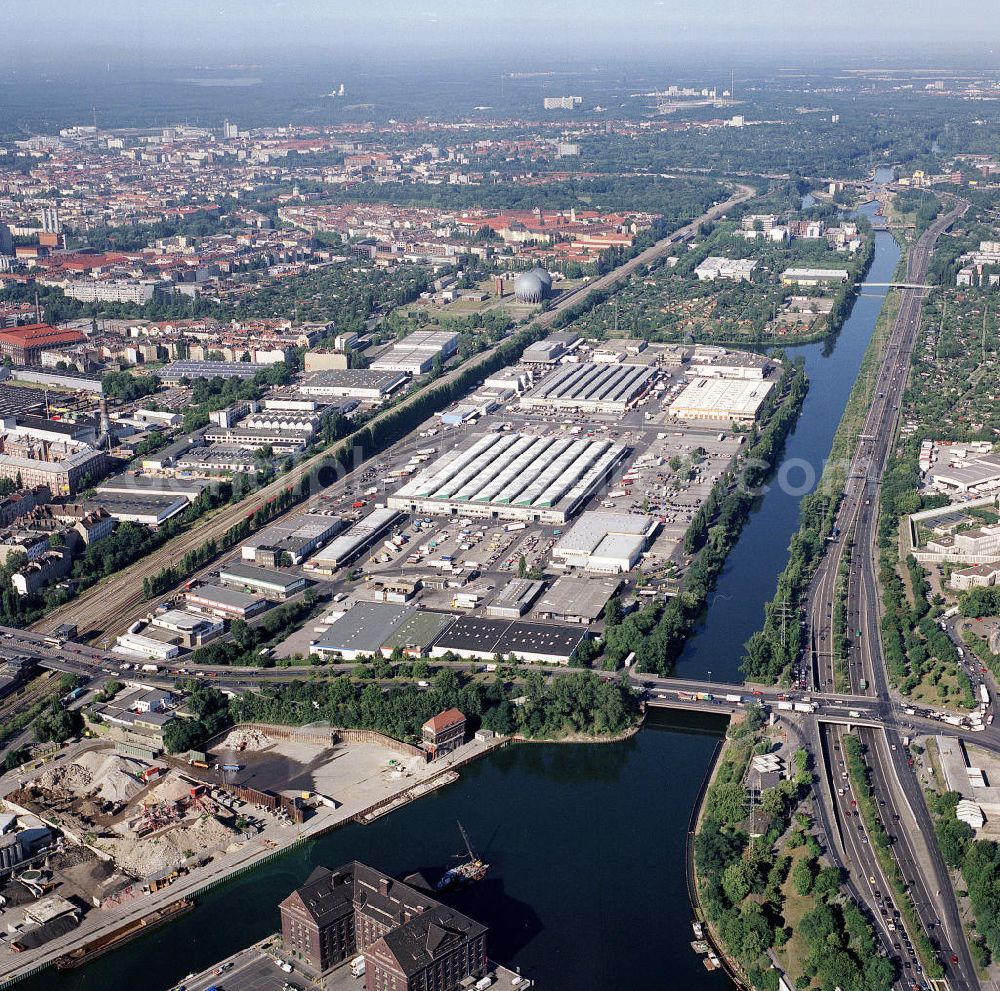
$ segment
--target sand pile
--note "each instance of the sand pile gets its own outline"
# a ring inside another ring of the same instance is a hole
[[[103,836],[98,842],[100,848],[111,854],[120,868],[139,878],[151,877],[180,866],[191,854],[200,855],[231,849],[235,835],[233,831],[210,815],[199,815],[159,835],[139,840],[132,834],[110,839]]]
[[[245,751],[260,751],[272,745],[273,741],[259,730],[240,727],[231,731],[222,743],[224,749],[240,752]]]
[[[115,804],[124,804],[144,788],[134,775],[142,771],[144,765],[107,751],[89,751],[79,755],[74,761],[48,769],[34,781],[33,788],[48,792],[57,799],[73,799],[90,797]]]

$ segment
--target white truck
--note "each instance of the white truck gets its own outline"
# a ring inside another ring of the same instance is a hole
[[[782,711],[794,711],[794,706],[792,702],[788,701],[779,701],[777,704],[777,708]]]
[[[737,694],[727,694],[725,697],[725,701],[730,703],[741,704],[743,700],[742,696]]]
[[[813,713],[816,709],[815,705],[809,702],[795,702],[793,705],[794,711],[804,713]]]
[[[362,977],[365,973],[365,959],[363,955],[360,955],[351,960],[350,967],[352,976],[357,977]]]
[[[158,665],[154,664],[147,663],[142,665],[141,670],[145,672],[152,673],[157,673],[160,669]]]

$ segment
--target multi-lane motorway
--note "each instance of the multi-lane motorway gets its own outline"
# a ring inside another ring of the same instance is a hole
[[[808,659],[815,688],[831,690],[837,683],[834,652],[836,586],[846,549],[851,548],[847,569],[845,637],[850,641],[846,672],[850,693],[882,700],[881,729],[864,728],[857,730],[865,747],[880,816],[888,832],[896,838],[891,853],[907,884],[923,932],[936,944],[951,987],[977,989],[979,985],[945,866],[933,838],[933,825],[898,732],[898,707],[892,703],[881,645],[877,534],[880,484],[895,440],[899,411],[926,291],[922,286],[936,240],[968,207],[966,201],[950,198],[948,210],[931,225],[910,249],[905,282],[916,287],[904,289],[873,389],[874,394],[850,466],[835,523],[841,534],[819,565],[805,604]],[[918,979],[920,963],[909,948],[914,933],[888,926],[884,896],[893,889],[873,852],[861,818],[854,816],[849,794],[839,794],[841,770],[832,755],[842,752],[843,728],[817,723],[814,733],[823,753],[826,780],[818,792],[826,820],[837,824],[841,857],[855,874],[854,883],[899,961],[904,984]]]

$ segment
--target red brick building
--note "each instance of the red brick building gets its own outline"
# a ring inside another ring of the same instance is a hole
[[[422,729],[422,743],[432,760],[444,755],[456,749],[464,743],[466,723],[466,717],[457,709],[451,708],[436,715],[424,723]]]
[[[74,329],[59,329],[43,323],[37,323],[0,331],[0,358],[10,358],[13,364],[17,366],[36,365],[40,363],[41,352],[48,348],[81,343],[87,339],[81,331]]]
[[[467,977],[481,978],[487,970],[486,927],[441,904],[422,891],[354,861],[334,871],[319,867],[303,885],[280,904],[284,949],[319,975],[360,953],[365,956],[365,991],[454,991]]]

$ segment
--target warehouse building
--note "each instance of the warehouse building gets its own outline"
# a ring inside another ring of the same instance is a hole
[[[476,617],[460,617],[437,639],[430,652],[432,657],[439,658],[451,653],[464,658],[492,661],[498,656],[506,658],[512,655],[523,661],[536,663],[559,664],[568,663],[574,652],[589,634],[578,629],[552,625]]]
[[[336,397],[346,397],[371,401],[380,401],[392,393],[409,379],[405,371],[382,371],[371,369],[334,369],[318,372],[310,376],[297,386],[298,392],[303,396],[331,398]]]
[[[652,516],[598,511],[585,513],[565,536],[561,538],[552,551],[554,558],[562,561],[565,567],[573,567],[594,573],[615,574],[626,572],[635,567],[656,531],[659,522]]]
[[[544,582],[536,580],[515,578],[503,587],[486,609],[487,616],[492,618],[513,619],[518,619],[525,614],[544,587]]]
[[[298,565],[324,543],[345,528],[345,522],[341,517],[307,513],[288,517],[272,524],[246,540],[241,546],[241,557],[243,561],[271,568],[280,566],[286,554],[293,565]]]
[[[187,503],[194,503],[204,490],[211,485],[210,481],[199,479],[169,479],[148,475],[118,474],[107,479],[94,489],[98,497],[111,495],[116,496],[139,496],[144,498],[148,496],[167,496],[172,498],[183,497]]]
[[[689,366],[684,373],[690,377],[759,380],[766,378],[773,366],[770,358],[749,352],[733,351],[719,347],[696,347],[691,357]]]
[[[261,366],[245,362],[179,360],[167,364],[157,372],[158,378],[169,383],[176,383],[184,379],[190,380],[203,378],[207,379],[216,377],[229,378],[251,379],[261,370]]]
[[[402,511],[469,516],[479,518],[563,523],[584,504],[627,456],[628,448],[605,440],[567,437],[543,437],[513,432],[469,435],[465,442],[448,452],[389,497],[388,506]]]
[[[182,495],[153,495],[138,492],[132,495],[101,494],[98,498],[84,504],[89,508],[102,508],[112,517],[119,522],[129,522],[154,527],[158,527],[173,517],[185,511],[191,503]]]
[[[370,368],[375,371],[392,372],[403,372],[413,375],[424,374],[432,368],[434,361],[439,355],[442,362],[458,351],[459,334],[453,332],[441,331],[419,330],[410,334],[370,363]]]
[[[397,647],[409,656],[426,656],[432,644],[452,623],[453,617],[447,614],[421,610],[411,605],[381,602],[358,602],[330,625],[319,641],[311,645],[311,649],[322,657],[333,656],[349,661],[378,654],[390,655]]]
[[[775,382],[770,381],[715,378],[696,378],[670,403],[669,412],[671,416],[680,419],[710,420],[750,424],[756,421],[759,411]]]
[[[174,470],[210,478],[217,477],[228,477],[234,474],[254,474],[257,469],[257,448],[253,446],[217,443],[192,448],[189,452],[176,459]]]
[[[221,635],[224,631],[224,621],[194,614],[181,610],[172,609],[154,615],[151,621],[151,625],[174,635],[180,644],[190,649],[200,647]]]
[[[354,524],[347,532],[333,540],[320,552],[312,557],[305,565],[308,570],[330,575],[355,560],[369,547],[387,533],[402,515],[397,509],[381,508],[374,511]]]
[[[185,592],[185,601],[193,608],[219,617],[247,619],[267,609],[269,605],[266,599],[258,596],[248,595],[230,588],[205,583]]]
[[[554,364],[572,348],[580,339],[578,334],[567,331],[561,331],[552,334],[542,340],[529,345],[522,354],[521,362],[531,364]]]
[[[592,578],[573,576],[564,576],[557,579],[536,604],[534,614],[540,618],[580,624],[590,624],[600,619],[607,603],[620,587],[620,580],[615,578]]]
[[[283,601],[297,594],[305,589],[308,583],[304,578],[274,570],[236,563],[229,563],[221,567],[219,574],[220,581],[225,584],[274,599]]]
[[[582,362],[564,365],[548,376],[519,401],[524,408],[569,409],[593,412],[623,413],[647,392],[656,375],[655,369],[645,365]]]
[[[802,268],[789,268],[782,273],[781,280],[783,285],[814,286],[836,282],[842,283],[849,280],[849,271],[841,269]]]

